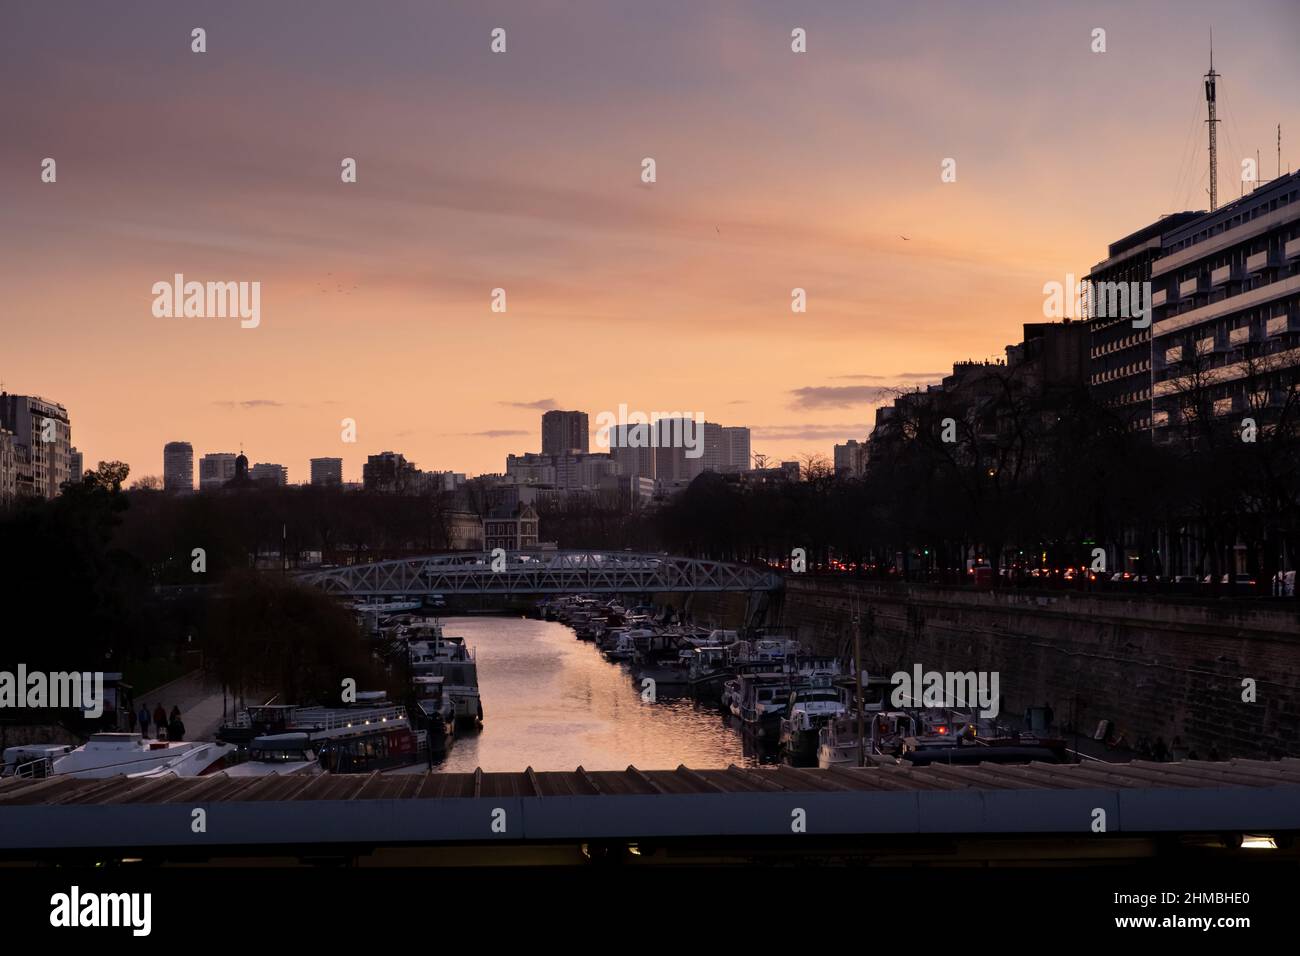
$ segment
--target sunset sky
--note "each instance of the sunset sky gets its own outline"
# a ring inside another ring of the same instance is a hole
[[[1042,321],[1043,285],[1105,258],[1107,244],[1173,210],[1208,208],[1202,76],[1213,26],[1220,107],[1220,197],[1236,198],[1241,159],[1260,150],[1263,177],[1274,175],[1276,124],[1283,125],[1283,169],[1300,166],[1300,2],[1013,2],[363,2],[51,3],[0,6],[0,382],[65,404],[86,463],[120,457],[137,476],[161,473],[164,442],[190,440],[197,454],[245,448],[250,460],[287,464],[291,481],[305,481],[310,456],[343,456],[346,479],[358,480],[365,455],[393,449],[427,469],[500,473],[507,453],[539,450],[542,409],[581,409],[701,412],[711,421],[754,428],[753,450],[786,459],[866,436],[881,391],[935,380],[958,359],[999,357],[1025,322]],[[155,318],[151,286],[178,273],[192,280],[261,281],[261,327],[241,330],[237,319]],[[791,288],[807,289],[808,313],[791,313]],[[342,158],[358,160],[358,183],[340,182]],[[207,29],[207,53],[191,53],[191,28]],[[792,28],[807,29],[808,53],[791,53]],[[507,53],[491,54],[489,32],[506,28]],[[342,418],[357,420],[357,444],[340,442]],[[943,158],[957,159],[957,182],[939,181]],[[642,158],[655,158],[658,182],[641,183]],[[40,182],[43,158],[57,160],[57,183]],[[494,287],[506,289],[508,312],[489,311]],[[1090,52],[1092,28],[1106,29],[1106,53]]]

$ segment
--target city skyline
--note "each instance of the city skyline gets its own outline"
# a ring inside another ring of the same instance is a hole
[[[1207,208],[1202,90],[1211,25],[1220,80],[1220,201],[1237,198],[1237,163],[1261,150],[1261,177],[1272,176],[1275,124],[1300,131],[1290,91],[1300,82],[1289,39],[1300,30],[1300,10],[1281,1],[1226,24],[1217,4],[1189,3],[1178,19],[1114,3],[1076,12],[1055,4],[994,20],[970,5],[938,4],[919,12],[753,5],[715,10],[593,8],[580,24],[506,6],[432,13],[420,5],[393,5],[380,20],[340,4],[315,5],[305,19],[243,3],[200,15],[159,5],[129,15],[87,6],[76,18],[37,9],[12,13],[0,43],[15,75],[0,96],[14,122],[0,149],[0,198],[14,226],[0,240],[12,271],[8,312],[41,320],[7,323],[4,377],[10,393],[43,395],[68,407],[86,460],[123,459],[141,476],[162,473],[162,444],[183,437],[197,452],[257,449],[302,477],[311,457],[343,457],[345,481],[358,481],[365,454],[398,448],[424,468],[489,473],[536,434],[535,415],[550,409],[701,408],[754,427],[753,449],[786,460],[865,438],[890,389],[938,380],[956,359],[995,356],[1042,312],[1042,285],[1102,260],[1107,244],[1169,212]],[[261,282],[261,324],[154,317],[151,286],[178,273],[201,281]],[[108,71],[122,95],[87,110],[91,92]],[[500,22],[510,31],[509,52],[492,57],[487,34]],[[209,32],[207,53],[189,50],[196,15]],[[791,28],[808,30],[808,53],[790,52]],[[357,158],[357,183],[340,183],[342,158]],[[42,158],[58,159],[57,182],[40,181]],[[490,312],[492,289],[509,293],[507,313]],[[807,290],[808,312],[790,312],[793,288]],[[357,445],[341,443],[342,419],[356,420]],[[1107,52],[1089,50],[1093,28],[1107,29]],[[657,182],[639,180],[645,156],[657,159]],[[941,161],[956,158],[957,182],[940,182]],[[104,388],[105,369],[129,387]],[[1283,139],[1283,170],[1296,154]]]

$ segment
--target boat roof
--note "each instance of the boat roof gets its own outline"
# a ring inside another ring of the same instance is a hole
[[[285,733],[260,736],[253,739],[250,746],[262,749],[272,749],[278,747],[290,748],[296,746],[307,746],[310,742],[310,735],[305,732],[289,732]]]

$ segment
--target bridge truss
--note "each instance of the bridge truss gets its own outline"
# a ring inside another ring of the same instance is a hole
[[[643,553],[590,551],[511,551],[497,554],[495,564],[492,552],[460,552],[386,561],[300,573],[299,580],[328,592],[357,598],[465,594],[538,594],[692,592],[768,592],[782,589],[781,576],[765,568],[741,564]]]

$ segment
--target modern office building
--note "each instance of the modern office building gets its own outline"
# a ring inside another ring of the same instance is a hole
[[[199,487],[201,491],[210,491],[222,488],[230,481],[234,479],[236,471],[236,453],[209,453],[199,458]]]
[[[175,441],[167,443],[164,447],[163,464],[163,491],[170,493],[189,493],[194,490],[193,473],[194,452],[190,442]]]
[[[1095,399],[1116,412],[1131,429],[1144,429],[1150,426],[1151,388],[1151,315],[1136,314],[1151,303],[1152,264],[1162,256],[1164,237],[1203,214],[1195,212],[1180,212],[1163,218],[1109,245],[1107,258],[1093,266],[1085,281],[1082,296],[1084,315],[1089,331],[1089,388]]]
[[[752,466],[751,451],[751,433],[749,427],[731,426],[724,426],[722,430],[725,447],[724,470],[728,472],[742,472],[750,470]]]
[[[584,412],[551,410],[544,413],[542,417],[542,454],[549,455],[584,454],[589,452],[588,414]]]
[[[625,476],[653,479],[655,475],[655,458],[650,435],[651,425],[627,425],[611,427],[609,434],[609,453],[617,468],[618,474]]]
[[[314,486],[333,486],[337,487],[342,485],[342,458],[311,458],[310,463],[310,483]]]
[[[1300,363],[1300,175],[1298,171],[1264,183],[1245,196],[1163,235],[1162,255],[1151,264],[1154,319],[1152,329],[1152,433],[1155,441],[1192,440],[1205,428],[1216,426],[1240,427],[1248,417],[1265,429],[1297,376]]]
[[[282,487],[287,485],[287,467],[277,463],[257,463],[252,466],[247,474],[249,478],[253,483]]]
[[[649,424],[614,426],[609,431],[609,451],[620,476],[656,479],[677,483],[690,480],[706,470],[721,473],[743,472],[750,469],[750,429],[743,427],[729,427],[687,418],[661,418]]]
[[[700,458],[694,460],[692,471],[696,474],[706,471],[721,473],[728,471],[729,457],[729,447],[724,436],[724,430],[721,425],[706,421],[703,425],[703,453]]]
[[[25,457],[30,463],[31,493],[50,500],[58,495],[63,484],[69,481],[70,423],[67,411],[62,405],[34,396],[16,395],[0,392],[0,427],[14,434],[14,444],[26,447]]]
[[[661,482],[674,483],[691,480],[704,469],[704,423],[690,418],[661,418],[651,424],[652,436],[655,440],[654,457],[655,478]]]

